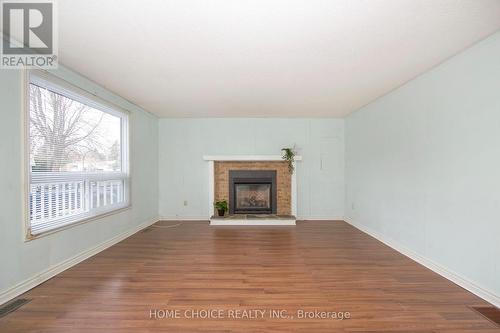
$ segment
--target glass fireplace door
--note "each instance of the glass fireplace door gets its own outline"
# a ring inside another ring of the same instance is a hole
[[[253,213],[251,212],[260,213],[271,212],[272,203],[271,200],[271,183],[255,184],[242,184],[237,183],[233,185],[236,187],[234,192],[235,196],[235,213],[241,212],[242,213]]]

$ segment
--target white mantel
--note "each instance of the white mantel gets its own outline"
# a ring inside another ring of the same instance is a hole
[[[203,159],[208,162],[208,179],[209,187],[208,200],[209,214],[208,218],[210,218],[214,210],[213,208],[215,188],[214,185],[214,162],[217,161],[283,161],[282,155],[204,155]],[[297,217],[297,192],[296,171],[294,171],[291,178],[291,214]],[[294,168],[297,168],[296,162],[302,160],[302,156],[294,156]]]
[[[283,161],[282,155],[203,155],[203,159],[207,161]],[[301,161],[303,156],[295,156],[294,159],[296,161]]]

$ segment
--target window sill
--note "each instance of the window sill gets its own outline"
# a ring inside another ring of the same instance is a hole
[[[59,227],[34,235],[31,234],[29,230],[26,232],[24,241],[27,242],[35,240],[58,232],[78,226],[86,223],[91,222],[110,216],[116,215],[122,213],[126,211],[131,210],[132,206],[130,203],[129,205],[121,208],[116,209],[112,211],[103,213],[95,216],[90,217]]]

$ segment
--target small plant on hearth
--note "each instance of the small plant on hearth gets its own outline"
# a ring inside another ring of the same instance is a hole
[[[290,173],[293,173],[294,171],[294,163],[295,153],[294,148],[283,148],[280,150],[284,153],[283,154],[282,158],[288,163],[288,169]]]
[[[227,200],[223,200],[219,201],[216,201],[214,204],[215,208],[217,209],[219,217],[220,216],[224,216],[226,211],[228,211],[228,204]]]

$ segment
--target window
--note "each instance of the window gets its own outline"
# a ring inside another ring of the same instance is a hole
[[[38,71],[30,71],[27,89],[27,105],[28,159],[29,186],[27,202],[30,235],[36,235],[125,207],[129,205],[128,125],[128,114],[124,111],[108,105],[92,95],[44,72]]]

